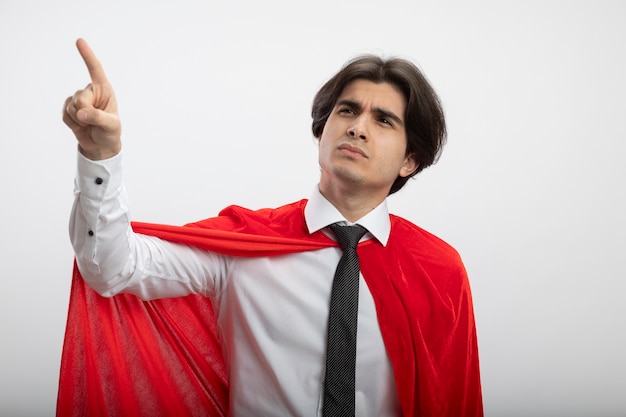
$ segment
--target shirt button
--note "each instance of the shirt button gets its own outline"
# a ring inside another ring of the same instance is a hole
[[[96,178],[95,182],[97,185],[101,185],[103,183],[103,179],[99,177],[97,178]]]
[[[93,236],[94,234],[95,233],[91,230],[89,230],[88,233],[89,236]]]

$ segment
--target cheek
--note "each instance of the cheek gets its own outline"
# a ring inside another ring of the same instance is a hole
[[[319,155],[327,155],[330,151],[333,146],[333,143],[335,143],[334,137],[334,133],[332,127],[327,124],[325,128],[321,134],[318,140],[318,149]]]
[[[321,165],[325,159],[326,160],[328,156],[328,140],[324,140],[324,138],[323,133],[322,135],[318,141],[318,160]]]
[[[398,147],[399,148],[387,149],[385,155],[381,155],[381,156],[378,160],[382,170],[384,170],[392,175],[398,175],[404,166],[406,158],[405,149]]]
[[[320,137],[333,138],[337,138],[343,135],[347,129],[347,126],[345,126],[346,121],[343,119],[333,114],[331,114],[327,120],[323,129],[322,133]]]

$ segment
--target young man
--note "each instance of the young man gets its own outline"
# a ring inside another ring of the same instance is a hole
[[[410,177],[435,162],[445,140],[445,123],[438,97],[417,68],[406,60],[363,56],[350,62],[318,91],[313,104],[313,132],[319,142],[320,182],[309,198],[286,206],[254,212],[235,207],[224,210],[220,216],[179,228],[131,225],[121,177],[121,130],[114,93],[98,60],[83,39],[76,43],[93,82],[65,101],[63,119],[77,137],[79,148],[76,198],[69,229],[79,271],[88,285],[107,298],[126,292],[148,300],[200,294],[212,300],[228,379],[228,414],[236,416],[316,416],[345,415],[370,416],[481,416],[482,406],[475,328],[468,280],[458,254],[450,246],[407,221],[387,213],[386,197],[401,188]],[[335,271],[344,255],[343,242],[336,243],[335,226],[357,225],[364,227],[357,249],[361,272],[356,275],[357,288],[333,306]],[[354,329],[341,317],[338,333],[348,334],[348,341],[330,342],[333,317],[346,312],[354,304]],[[333,355],[336,367],[348,366],[336,391],[329,379],[334,378]],[[215,229],[235,234],[209,236]]]

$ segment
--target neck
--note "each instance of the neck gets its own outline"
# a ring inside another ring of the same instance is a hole
[[[335,187],[329,187],[320,182],[319,191],[349,222],[355,222],[370,212],[383,202],[387,194],[379,195],[347,188],[339,189]]]

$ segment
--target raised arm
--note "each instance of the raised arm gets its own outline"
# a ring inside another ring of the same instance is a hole
[[[77,48],[88,70],[91,81],[86,87],[66,99],[63,110],[63,121],[73,132],[78,142],[80,152],[86,157],[92,160],[102,160],[117,155],[121,149],[121,125],[118,115],[116,98],[112,87],[108,80],[101,64],[85,40],[79,38],[76,43]]]
[[[195,292],[210,296],[215,293],[215,279],[222,276],[224,257],[194,248],[163,241],[156,238],[132,233],[129,206],[122,180],[120,126],[115,95],[100,63],[86,42],[80,38],[76,44],[90,74],[91,83],[66,99],[63,111],[63,121],[72,130],[78,141],[79,149],[74,203],[70,220],[70,236],[79,269],[86,282],[102,295],[111,296],[121,292],[133,293],[145,299],[180,296]]]

